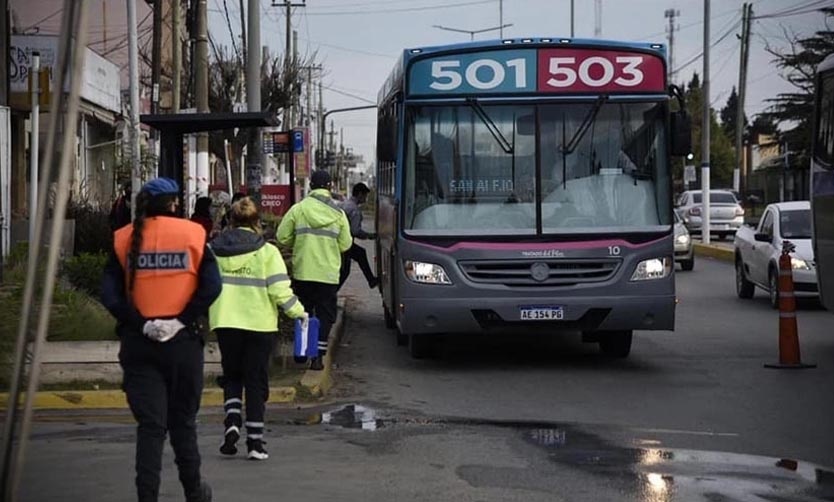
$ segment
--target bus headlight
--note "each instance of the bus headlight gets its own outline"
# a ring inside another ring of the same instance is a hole
[[[792,269],[797,270],[811,270],[808,264],[804,259],[792,257],[791,262]]]
[[[452,283],[442,266],[435,264],[406,260],[404,264],[406,276],[411,280],[418,283],[433,284],[451,285]]]
[[[631,281],[638,281],[660,279],[667,277],[671,272],[671,266],[672,260],[665,257],[663,258],[657,258],[641,261],[637,266],[631,278]]]

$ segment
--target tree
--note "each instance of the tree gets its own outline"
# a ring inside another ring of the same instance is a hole
[[[715,187],[730,186],[732,182],[732,173],[734,168],[735,156],[733,143],[719,124],[716,112],[711,109],[710,118],[710,171],[711,185]],[[696,72],[687,87],[685,94],[685,99],[687,111],[692,118],[692,144],[694,159],[688,163],[700,166],[701,162],[701,150],[703,103],[703,93],[699,76]]]
[[[737,118],[737,114],[739,103],[739,98],[735,87],[733,87],[730,95],[727,100],[725,106],[721,109],[719,114],[721,122],[721,126],[726,136],[734,140],[736,134]],[[750,124],[745,114],[744,119],[744,129]]]
[[[780,141],[788,143],[790,151],[797,152],[799,165],[806,165],[810,155],[813,107],[814,76],[817,65],[828,55],[834,53],[834,32],[828,24],[834,21],[834,7],[819,9],[825,16],[825,29],[818,31],[812,36],[803,38],[785,29],[784,34],[787,44],[787,48],[776,48],[768,43],[765,49],[775,57],[774,61],[782,73],[782,77],[795,88],[794,92],[781,93],[768,101],[772,104],[764,114],[765,119],[787,127],[780,135]]]

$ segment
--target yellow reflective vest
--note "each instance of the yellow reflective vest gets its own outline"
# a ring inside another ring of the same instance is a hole
[[[300,202],[294,205],[283,217],[277,233],[277,240],[282,246],[293,247],[292,266],[293,279],[331,284],[338,284],[341,264],[341,255],[351,247],[352,241],[349,224],[345,213],[336,205],[327,189],[318,189],[313,191]]]
[[[300,317],[305,310],[292,291],[286,266],[277,248],[266,243],[261,236],[246,228],[235,228],[222,233],[210,245],[215,254],[223,282],[222,292],[211,306],[209,312],[209,323],[212,330],[219,328],[233,328],[261,332],[275,332],[278,328],[278,307],[292,318]]]

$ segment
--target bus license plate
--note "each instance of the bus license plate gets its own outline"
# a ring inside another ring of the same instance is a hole
[[[561,320],[563,319],[563,310],[561,306],[524,306],[520,308],[520,320],[529,321],[538,321]]]

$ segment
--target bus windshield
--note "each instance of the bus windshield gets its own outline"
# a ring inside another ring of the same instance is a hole
[[[417,106],[409,109],[405,171],[405,232],[417,236],[477,236],[644,232],[669,230],[671,215],[664,118],[665,105],[661,103],[612,103],[599,101],[588,103],[540,105]],[[537,224],[537,213],[540,209],[541,224]]]

